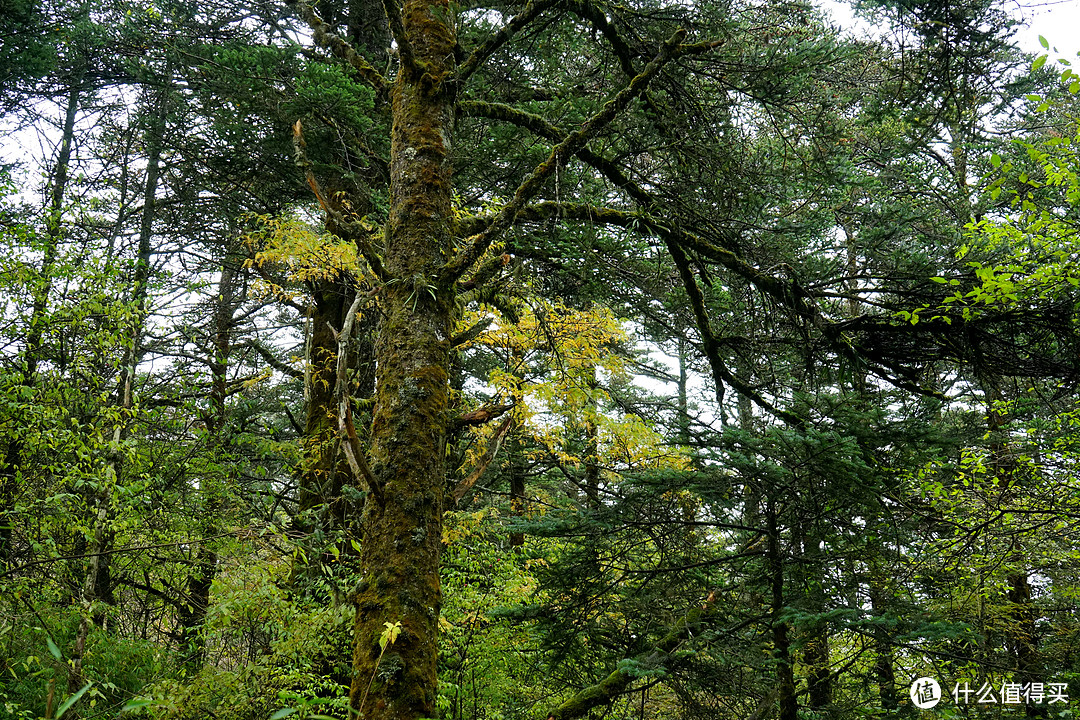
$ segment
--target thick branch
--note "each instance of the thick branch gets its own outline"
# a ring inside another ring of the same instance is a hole
[[[298,379],[303,379],[304,375],[303,371],[298,370],[279,360],[262,344],[256,341],[250,341],[243,346],[254,350],[274,369],[290,377]]]
[[[395,0],[381,0],[388,20],[389,27],[396,43],[399,56],[403,67],[419,76],[421,74],[410,43],[404,26],[400,7]]]
[[[457,505],[465,495],[476,483],[484,473],[497,454],[512,422],[512,416],[507,416],[496,430],[494,435],[489,442],[488,448],[479,460],[470,475],[457,485],[452,496],[453,504]]]
[[[294,160],[296,165],[304,171],[306,179],[322,208],[337,227],[347,235],[347,239],[355,243],[358,249],[375,276],[381,280],[387,279],[382,260],[369,239],[369,233],[360,223],[347,219],[332,203],[326,196],[313,172],[313,164],[307,156],[301,121],[297,120],[293,127]]]
[[[360,55],[356,51],[347,41],[331,31],[330,26],[316,14],[307,0],[286,0],[295,7],[303,20],[311,27],[315,41],[320,46],[329,49],[337,57],[345,62],[351,67],[378,92],[383,93],[387,90],[387,83],[384,77]]]
[[[588,22],[606,38],[618,60],[621,68],[626,75],[632,78],[635,74],[632,58],[635,55],[626,42],[609,21],[604,11],[587,0],[567,0],[566,8]]]
[[[463,83],[493,54],[516,34],[546,10],[559,5],[562,0],[529,0],[522,12],[511,19],[509,23],[490,36],[479,46],[470,55],[460,66],[457,73],[457,83]]]
[[[608,704],[621,695],[627,693],[636,676],[621,668],[615,670],[600,683],[583,689],[548,714],[548,720],[568,720],[586,715],[590,710]],[[666,636],[657,643],[652,650],[638,657],[637,661],[644,664],[655,665],[673,652],[686,640],[690,637],[693,629],[711,614],[715,606],[716,598],[715,594],[711,593],[701,608],[695,608],[685,615]]]
[[[454,419],[451,424],[453,429],[458,429],[467,426],[476,426],[485,424],[498,417],[507,411],[513,408],[514,404],[502,404],[498,405],[488,405],[464,414]]]
[[[666,41],[657,55],[646,68],[577,131],[571,134],[551,151],[548,159],[539,165],[529,177],[524,180],[518,188],[513,199],[505,206],[492,224],[484,231],[471,239],[471,243],[441,269],[440,281],[447,285],[457,279],[483,255],[494,240],[513,224],[519,210],[540,190],[546,179],[554,173],[556,169],[579,151],[639,95],[644,91],[650,81],[675,53],[681,40],[685,35],[685,30],[679,29]]]
[[[470,342],[486,331],[492,322],[492,317],[481,319],[465,330],[452,336],[450,344],[452,348],[460,346]]]
[[[792,413],[778,409],[767,401],[759,394],[732,374],[724,362],[720,354],[720,346],[713,333],[701,291],[690,269],[688,259],[680,245],[667,240],[667,247],[679,272],[683,285],[689,299],[697,327],[702,339],[702,348],[709,362],[715,384],[718,403],[722,404],[724,383],[729,385],[763,409],[792,425],[799,426],[803,425],[802,419]]]

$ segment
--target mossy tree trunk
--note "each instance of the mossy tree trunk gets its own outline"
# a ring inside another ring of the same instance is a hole
[[[452,253],[450,135],[453,125],[453,91],[446,81],[454,70],[455,37],[446,0],[412,0],[404,5],[400,26],[395,28],[402,65],[392,89],[391,205],[385,233],[385,281],[380,289],[381,324],[376,345],[377,383],[371,435],[371,470],[377,489],[365,500],[362,521],[361,580],[356,597],[357,609],[351,704],[365,720],[407,720],[436,716],[436,646],[441,597],[439,578],[448,412],[448,367],[455,308],[454,281],[436,281],[436,275]],[[381,654],[379,640],[387,624],[400,623],[400,636]]]

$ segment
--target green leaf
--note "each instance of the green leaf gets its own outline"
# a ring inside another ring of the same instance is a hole
[[[46,643],[49,651],[52,656],[57,660],[62,660],[62,654],[60,650],[55,643],[51,637],[46,637]]]
[[[1049,49],[1049,43],[1047,39],[1043,36],[1039,34],[1038,39],[1040,43],[1044,49]]]
[[[1048,56],[1046,55],[1041,55],[1034,60],[1032,64],[1032,72],[1039,70],[1047,62]]]
[[[389,645],[393,645],[400,634],[402,627],[400,622],[384,622],[385,628],[379,639],[380,648],[383,650]]]
[[[55,715],[56,719],[61,717],[89,690],[93,683],[92,682],[86,684],[67,699],[57,710]]]
[[[149,698],[133,698],[125,704],[121,710],[121,712],[125,712],[134,710],[149,706],[149,705],[153,704],[153,700]]]
[[[294,708],[284,708],[280,709],[270,716],[269,720],[279,720],[293,714],[298,711]]]
[[[997,153],[992,153],[990,160],[991,165],[996,168],[1000,166],[1002,162],[1001,156]]]

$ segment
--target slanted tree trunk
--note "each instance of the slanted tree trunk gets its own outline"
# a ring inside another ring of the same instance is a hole
[[[450,340],[455,316],[454,282],[436,281],[436,275],[452,253],[451,140],[454,119],[452,87],[447,81],[454,69],[456,41],[447,0],[409,0],[402,15],[404,37],[398,37],[402,67],[391,90],[392,124],[390,211],[385,231],[385,281],[380,292],[382,319],[376,344],[377,384],[371,434],[372,475],[377,487],[365,500],[362,523],[361,579],[356,597],[357,609],[351,707],[367,720],[407,720],[435,716],[437,636],[441,599],[439,575],[444,497]],[[388,624],[400,623],[400,636],[381,653],[380,638]]]

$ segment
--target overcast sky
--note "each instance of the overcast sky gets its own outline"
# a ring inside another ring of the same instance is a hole
[[[1023,50],[1035,53],[1043,52],[1038,39],[1041,34],[1059,51],[1051,58],[1063,57],[1075,61],[1080,50],[1080,0],[1009,0],[1008,10],[1026,26],[1019,28],[1017,34],[1018,43]],[[850,27],[856,24],[848,3],[841,0],[820,0],[820,4],[831,13],[836,23],[844,27]]]

